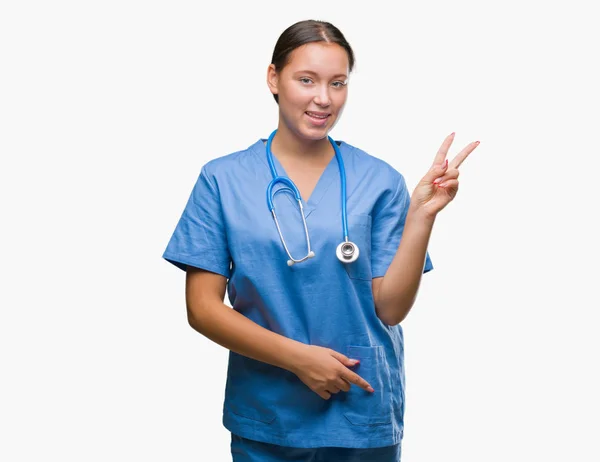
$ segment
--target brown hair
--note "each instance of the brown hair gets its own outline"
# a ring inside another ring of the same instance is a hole
[[[287,28],[280,36],[275,46],[271,63],[275,65],[275,71],[280,72],[289,61],[289,57],[293,50],[305,44],[315,42],[321,42],[336,43],[345,49],[348,55],[350,73],[352,72],[355,60],[353,51],[351,47],[340,30],[328,22],[316,20],[305,20],[296,23]],[[278,95],[274,94],[274,99],[278,104]]]

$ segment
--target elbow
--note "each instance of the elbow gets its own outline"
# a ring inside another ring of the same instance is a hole
[[[199,269],[188,269],[186,281],[186,297],[185,295],[188,323],[192,328],[202,333],[214,322],[216,311],[222,303],[226,290],[226,285],[227,279],[222,275]]]
[[[377,316],[381,322],[387,326],[392,327],[398,324],[400,321],[398,320],[388,312],[380,309],[376,309],[376,312]]]
[[[186,306],[187,312],[187,316],[188,324],[195,330],[202,333],[203,327],[206,323],[209,308],[208,304],[202,302],[202,300],[195,300],[192,302],[188,302]]]
[[[194,330],[198,330],[197,325],[198,327],[198,323],[196,318],[194,314],[190,310],[188,306],[187,314],[187,318],[189,326],[193,328]]]
[[[380,321],[384,324],[389,327],[393,327],[399,324],[402,320],[391,319],[384,317],[379,317]]]
[[[189,326],[193,328],[194,330],[199,331],[200,331],[200,322],[199,322],[197,317],[188,307],[187,314],[187,318]]]
[[[387,307],[386,309],[382,309],[376,310],[377,315],[381,322],[388,326],[393,327],[401,323],[407,316],[412,306],[413,305],[408,305],[404,306],[400,305],[396,305],[391,307]]]

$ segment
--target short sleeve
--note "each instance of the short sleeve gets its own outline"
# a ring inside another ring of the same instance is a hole
[[[164,259],[185,271],[188,265],[214,272],[229,278],[231,260],[226,235],[220,199],[217,189],[210,180],[205,165],[202,169],[181,216],[163,255]]]
[[[372,222],[372,278],[384,276],[396,253],[402,236],[410,202],[410,195],[404,178],[400,173],[399,180],[395,191],[391,199],[374,212]],[[433,264],[427,250],[423,271],[425,273],[433,269]]]

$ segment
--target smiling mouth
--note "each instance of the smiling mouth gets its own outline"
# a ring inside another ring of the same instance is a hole
[[[311,117],[315,119],[322,120],[326,119],[331,115],[329,114],[318,114],[308,111],[304,112],[310,117]]]

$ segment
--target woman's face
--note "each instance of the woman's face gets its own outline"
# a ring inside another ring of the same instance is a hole
[[[341,115],[347,98],[347,84],[349,73],[349,65],[347,51],[337,44],[324,42],[315,42],[300,46],[291,53],[288,62],[280,72],[276,74],[273,63],[268,68],[268,84],[272,93],[278,95],[280,119],[292,133],[304,139],[315,140],[323,139],[334,126]]]

